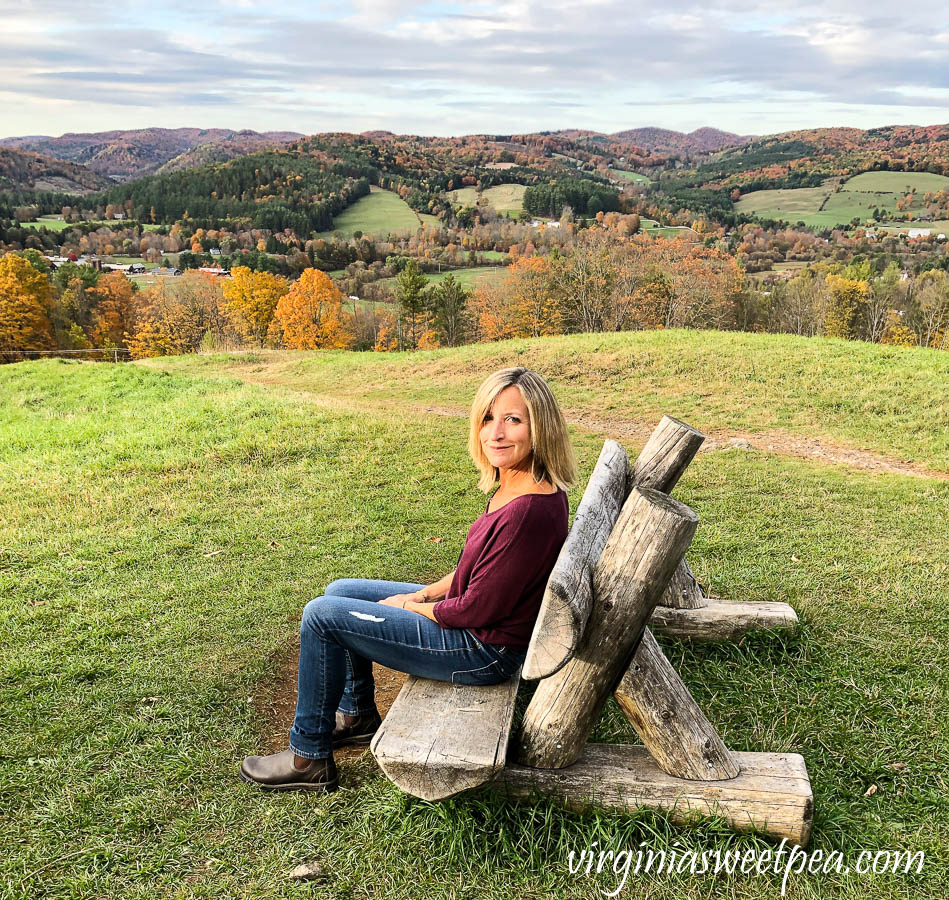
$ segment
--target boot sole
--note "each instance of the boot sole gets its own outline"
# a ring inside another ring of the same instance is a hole
[[[327,793],[334,792],[338,789],[339,782],[338,777],[330,782],[317,783],[311,782],[304,782],[280,784],[273,785],[260,782],[246,775],[243,770],[239,770],[239,776],[244,782],[266,791],[282,792],[291,791],[322,791]]]

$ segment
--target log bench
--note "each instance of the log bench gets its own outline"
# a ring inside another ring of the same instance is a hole
[[[705,437],[685,424],[665,416],[633,466],[618,442],[606,440],[549,580],[522,670],[507,682],[489,687],[456,685],[409,676],[370,745],[383,772],[404,791],[425,800],[441,800],[481,786],[517,797],[553,796],[574,809],[589,805],[626,809],[642,806],[671,811],[674,821],[689,821],[697,815],[722,815],[736,830],[754,829],[804,845],[811,831],[812,793],[803,760],[798,754],[736,753],[729,751],[655,641],[649,626],[675,634],[686,633],[711,602],[698,607],[676,606],[677,596],[694,603],[693,578],[683,557],[699,520],[691,509],[668,496]],[[587,737],[611,694],[643,742],[643,747],[587,744]],[[511,735],[520,678],[539,681],[516,736]],[[720,623],[737,618],[704,613],[719,634],[741,632]],[[763,611],[761,621],[788,623],[786,618]]]

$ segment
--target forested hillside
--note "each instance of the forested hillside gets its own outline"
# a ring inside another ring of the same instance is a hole
[[[117,130],[94,133],[69,133],[59,137],[43,136],[12,137],[0,139],[0,145],[41,153],[52,157],[85,165],[91,170],[116,180],[126,180],[149,174],[170,161],[196,148],[218,145],[217,153],[226,155],[215,158],[229,158],[290,141],[301,136],[293,132],[272,132],[260,133],[247,130],[183,128],[176,129],[148,128],[135,130]]]

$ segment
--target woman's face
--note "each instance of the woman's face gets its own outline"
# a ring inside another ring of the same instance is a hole
[[[531,459],[531,434],[527,407],[519,389],[513,385],[506,388],[498,394],[482,425],[480,432],[481,447],[490,464],[498,468],[518,468]]]

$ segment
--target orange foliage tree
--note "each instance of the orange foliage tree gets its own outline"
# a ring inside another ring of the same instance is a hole
[[[28,260],[13,254],[7,254],[0,259],[0,358],[7,359],[21,358],[17,351],[55,349],[53,331],[48,312],[51,296],[51,289],[47,276],[33,267]]]
[[[301,276],[276,303],[275,320],[281,331],[283,344],[288,349],[302,350],[319,349],[343,349],[351,347],[354,341],[351,317],[342,310],[343,296],[326,273],[314,268],[304,270]]]
[[[125,338],[133,359],[196,352],[206,341],[219,350],[227,345],[227,322],[222,310],[221,280],[212,275],[191,271],[171,281],[165,280],[135,296],[134,315]]]
[[[232,269],[232,278],[227,280],[223,286],[224,310],[234,328],[243,339],[255,342],[259,346],[263,346],[279,300],[290,290],[286,279],[266,272],[255,272],[247,267],[242,266]]]
[[[93,311],[92,340],[96,347],[121,347],[132,316],[133,293],[132,284],[122,272],[111,272],[100,277],[95,287],[90,289]]]

